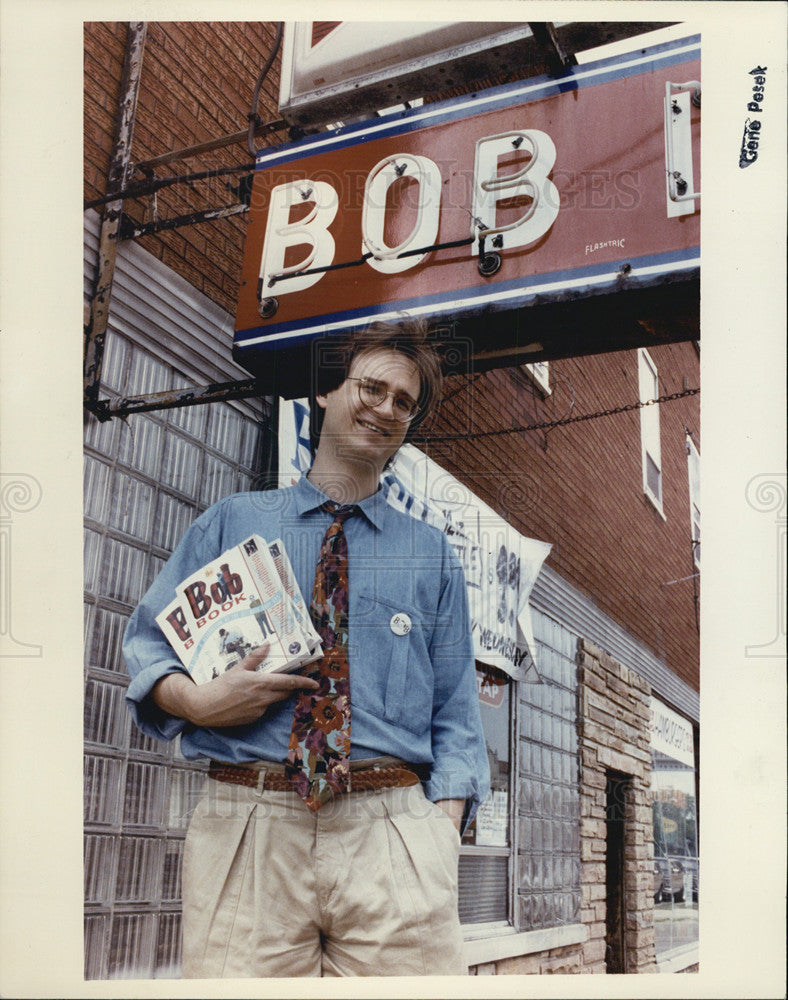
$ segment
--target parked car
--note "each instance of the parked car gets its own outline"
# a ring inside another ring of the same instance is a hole
[[[654,896],[655,902],[667,901],[680,902],[684,901],[684,865],[676,858],[659,857],[654,859]]]

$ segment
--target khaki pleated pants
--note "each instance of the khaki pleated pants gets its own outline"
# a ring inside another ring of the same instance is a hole
[[[459,836],[451,820],[424,796],[421,785],[344,795],[312,814],[295,792],[261,791],[208,778],[186,838],[183,869],[183,977],[188,978],[250,977],[467,975],[457,908]]]

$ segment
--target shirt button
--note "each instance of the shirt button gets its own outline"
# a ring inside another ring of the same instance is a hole
[[[390,626],[391,630],[395,635],[402,636],[406,635],[410,632],[412,625],[410,617],[405,613],[397,613],[390,619]]]

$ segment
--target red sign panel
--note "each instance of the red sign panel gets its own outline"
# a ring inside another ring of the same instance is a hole
[[[642,287],[697,273],[699,265],[699,39],[695,37],[578,67],[559,80],[542,77],[338,130],[258,155],[236,321],[235,357],[252,369],[259,366],[261,352],[302,343],[316,336],[365,325],[375,318],[394,318],[402,311],[431,318],[462,317],[578,296]]]

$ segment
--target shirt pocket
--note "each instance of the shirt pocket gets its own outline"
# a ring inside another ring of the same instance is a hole
[[[357,692],[351,683],[351,700],[387,721],[416,734],[421,734],[429,728],[431,720],[434,682],[432,668],[422,623],[418,611],[406,605],[359,595],[356,622],[350,627],[354,631],[359,676]],[[392,628],[392,618],[406,614],[410,620],[410,627],[406,634],[397,634]]]

